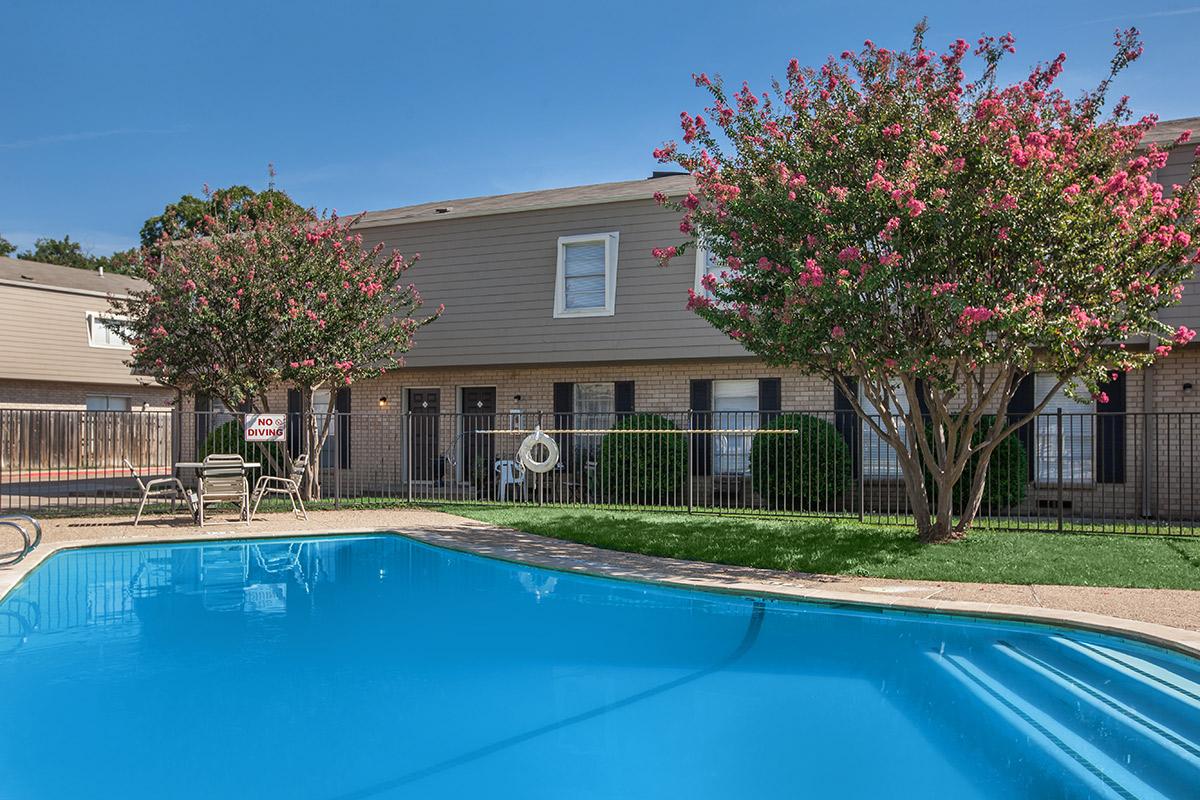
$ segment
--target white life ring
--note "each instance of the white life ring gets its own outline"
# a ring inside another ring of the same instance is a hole
[[[539,427],[522,441],[517,453],[518,461],[527,469],[537,474],[545,473],[555,468],[559,459],[559,451],[556,443],[553,438],[543,432]],[[547,451],[544,459],[536,460],[532,454],[533,449],[539,444],[543,445]]]

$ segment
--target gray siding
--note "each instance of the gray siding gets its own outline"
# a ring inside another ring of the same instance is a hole
[[[1200,279],[1194,278],[1186,282],[1183,297],[1180,303],[1165,309],[1159,315],[1162,320],[1172,326],[1185,325],[1194,328],[1200,327]],[[1167,193],[1170,193],[1172,185],[1181,185],[1189,179],[1195,158],[1195,143],[1190,143],[1172,149],[1167,164],[1156,174],[1156,180],[1163,185]]]
[[[685,308],[688,289],[695,284],[695,261],[691,252],[663,270],[651,256],[652,248],[678,243],[685,238],[678,230],[678,216],[650,199],[364,228],[364,241],[368,246],[381,242],[408,255],[419,252],[422,258],[407,276],[420,288],[429,309],[443,302],[447,308],[442,319],[418,332],[417,345],[407,360],[410,366],[602,362],[745,356],[747,352]],[[566,235],[620,232],[614,316],[555,319],[553,315],[558,238]]]

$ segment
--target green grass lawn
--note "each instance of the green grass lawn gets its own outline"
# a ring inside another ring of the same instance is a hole
[[[1061,534],[975,530],[964,540],[936,545],[921,545],[909,528],[863,524],[856,521],[760,518],[527,507],[446,506],[442,510],[485,522],[615,550],[709,562],[784,570],[886,578],[1008,583],[1200,589],[1200,539],[1158,536]]]

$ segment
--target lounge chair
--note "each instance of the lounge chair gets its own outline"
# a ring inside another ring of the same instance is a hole
[[[240,507],[240,517],[248,526],[250,522],[249,488],[245,473],[244,459],[239,455],[213,454],[205,457],[200,473],[197,505],[198,521],[201,526],[205,524],[204,512],[206,506],[221,503],[237,502]]]
[[[287,495],[291,501],[293,513],[297,518],[307,520],[307,515],[303,505],[300,487],[307,471],[309,459],[308,454],[304,453],[297,458],[292,463],[287,477],[263,475],[256,482],[253,493],[254,501],[251,516],[256,515],[262,499],[266,494],[278,494]]]
[[[181,481],[176,477],[166,477],[154,478],[147,481],[142,478],[137,470],[126,457],[122,461],[136,482],[141,493],[140,501],[133,524],[138,525],[145,506],[151,500],[165,500],[170,502],[171,513],[174,513],[176,501],[181,500],[188,506],[189,512],[193,511],[191,498]]]

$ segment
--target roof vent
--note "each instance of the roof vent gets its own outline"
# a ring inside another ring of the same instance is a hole
[[[33,281],[34,279],[33,277],[25,274],[21,274],[19,278],[29,281]]]
[[[674,176],[689,175],[690,173],[683,171],[653,171],[651,175],[648,179],[650,180],[667,177]]]
[[[439,207],[434,209],[434,213],[439,214],[445,214],[450,212],[454,209],[450,205],[445,207]]]

